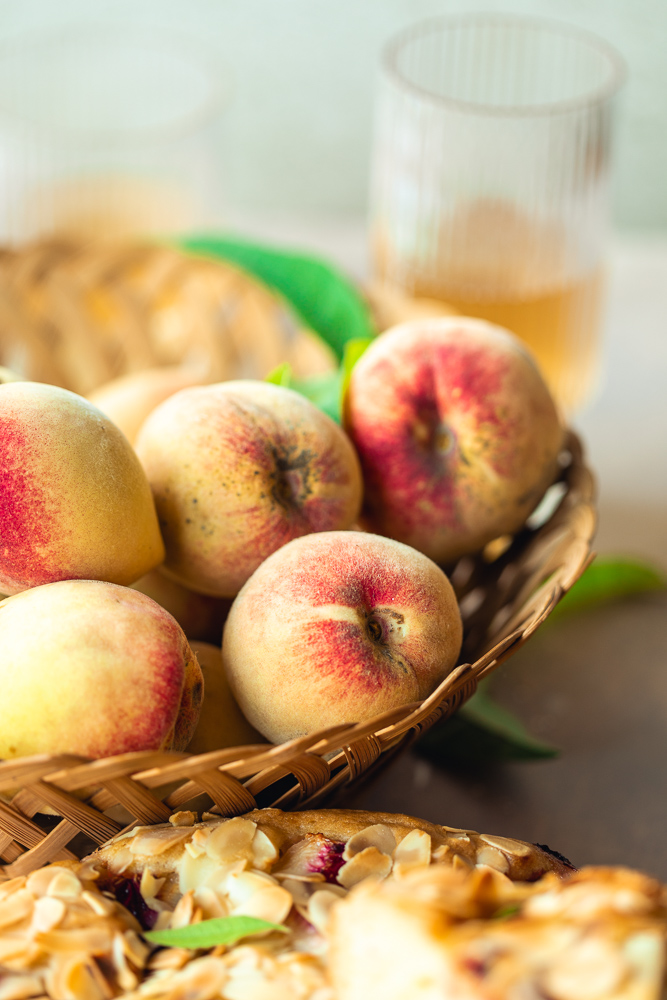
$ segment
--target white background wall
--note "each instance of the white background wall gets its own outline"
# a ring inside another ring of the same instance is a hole
[[[0,0],[0,38],[30,25],[60,24],[95,16],[121,21],[160,23],[205,39],[220,52],[221,64],[228,67],[236,83],[228,113],[225,136],[229,199],[233,208],[263,212],[360,214],[365,210],[374,85],[379,52],[384,41],[400,28],[422,17],[482,9],[518,12],[555,17],[595,31],[616,46],[629,64],[629,80],[620,101],[616,169],[615,219],[622,228],[667,229],[667,0],[112,0]]]

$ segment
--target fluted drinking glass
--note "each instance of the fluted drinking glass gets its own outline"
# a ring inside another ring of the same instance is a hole
[[[623,64],[617,53],[597,37],[555,22],[497,15],[437,19],[415,25],[388,43],[383,56],[371,185],[371,231],[373,266],[377,279],[413,295],[445,300],[462,313],[481,317],[511,329],[529,345],[558,401],[568,415],[580,407],[590,393],[596,375],[605,253],[608,229],[611,139],[615,98],[623,78]]]

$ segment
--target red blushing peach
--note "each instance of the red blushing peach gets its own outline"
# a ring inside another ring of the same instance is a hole
[[[331,419],[293,390],[257,381],[232,381],[221,384],[182,390],[153,411],[141,429],[136,447],[152,488],[167,551],[164,571],[186,587],[213,596],[234,596],[260,563],[270,554],[295,537],[318,531],[347,528],[356,520],[361,502],[361,475],[356,454],[347,436]]]
[[[247,720],[268,739],[279,742],[339,723],[363,721],[389,709],[426,698],[455,666],[463,632],[457,603],[448,579],[438,566],[416,550],[388,538],[356,532],[325,532],[296,539],[273,554],[256,571],[235,599],[224,629],[223,659],[231,687]]]
[[[410,544],[439,562],[447,563],[501,535],[516,532],[537,504],[555,475],[564,433],[555,405],[531,356],[519,340],[505,330],[483,321],[466,318],[441,318],[408,322],[383,334],[370,346],[353,370],[345,407],[345,424],[361,459],[365,489],[362,526]]]
[[[164,550],[149,484],[137,457],[121,431],[97,409],[80,396],[52,385],[24,382],[0,384],[0,592],[11,593],[63,579],[98,579],[128,586],[163,560]]]
[[[71,753],[96,758],[138,750],[185,749],[196,729],[203,693],[202,671],[177,622],[154,601],[130,589],[96,581],[62,581],[28,590],[0,602],[0,628],[3,638],[3,653],[0,663],[0,759],[42,753]]]

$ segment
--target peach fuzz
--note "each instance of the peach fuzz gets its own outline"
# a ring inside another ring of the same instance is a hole
[[[135,444],[152,488],[167,552],[163,571],[188,588],[214,596],[234,596],[262,561],[291,539],[312,532],[348,528],[357,518],[361,502],[361,475],[356,454],[345,433],[331,419],[293,390],[258,381],[240,380],[181,391],[159,406],[147,419]]]
[[[140,428],[150,412],[166,399],[184,388],[200,384],[207,380],[202,377],[202,373],[184,366],[165,366],[133,372],[105,383],[89,393],[87,398],[121,429],[132,445]]]
[[[435,563],[414,549],[387,538],[356,532],[328,532],[297,538],[266,559],[235,599],[224,629],[223,659],[232,690],[249,723],[275,743],[334,725],[364,721],[393,708],[428,697],[456,664],[462,640],[462,628],[457,602],[447,577]]]
[[[556,475],[558,455],[563,443],[563,430],[556,407],[531,355],[514,335],[482,320],[443,317],[405,323],[379,336],[354,367],[345,403],[345,425],[357,449],[363,469],[365,492],[361,524],[366,528],[410,544],[440,563],[447,563],[468,552],[477,551],[494,538],[519,530]]]
[[[201,671],[183,633],[173,618],[152,600],[130,589],[97,581],[72,580],[36,587],[0,602],[0,631],[3,637],[3,654],[0,664],[0,759],[42,753],[70,753],[97,758],[139,750],[184,749],[190,741],[198,720],[203,684]]]
[[[11,594],[34,586],[66,579],[98,579],[125,585],[132,583],[162,561],[164,550],[150,489],[141,465],[126,438],[106,417],[80,396],[48,384],[17,382],[0,385],[0,591]]]

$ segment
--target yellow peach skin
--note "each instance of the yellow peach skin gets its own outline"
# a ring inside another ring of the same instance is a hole
[[[191,754],[198,754],[229,747],[261,743],[265,740],[250,724],[243,715],[232,694],[224,669],[220,647],[206,642],[193,641],[191,647],[197,658],[203,674],[206,693],[196,731],[187,749]]]
[[[161,404],[146,420],[135,444],[152,488],[167,552],[163,570],[185,586],[210,596],[233,596],[264,559],[291,539],[311,532],[348,528],[355,522],[361,503],[361,475],[355,451],[341,428],[305,398],[292,390],[259,381],[242,380],[183,390]]]
[[[88,399],[121,429],[132,445],[141,426],[150,413],[162,402],[181,389],[206,382],[202,372],[182,366],[165,366],[130,373],[99,386],[92,392],[88,394]]]
[[[0,663],[0,759],[42,753],[71,753],[97,758],[133,751],[156,749],[185,749],[197,724],[204,685],[199,665],[176,621],[153,601],[131,589],[97,581],[73,580],[40,586],[5,599],[0,605],[0,631],[4,648]]]
[[[83,398],[58,387],[40,383],[18,382],[0,385],[0,591],[11,594],[36,586],[65,579],[97,579],[124,585],[131,584],[163,560],[164,548],[149,485],[129,442],[110,420]]]
[[[362,721],[393,708],[426,698],[455,666],[462,641],[461,619],[452,587],[442,570],[423,554],[389,538],[355,532],[326,532],[304,536],[287,544],[264,561],[235,599],[224,629],[223,657],[230,685],[247,720],[269,739],[277,743],[332,725]]]
[[[556,407],[532,357],[521,342],[509,332],[479,319],[443,317],[406,322],[376,338],[353,370],[345,403],[345,425],[360,456],[364,479],[363,527],[412,545],[438,562],[447,563],[466,553],[476,551],[495,538],[519,530],[557,473],[557,458],[563,442],[563,430]]]

